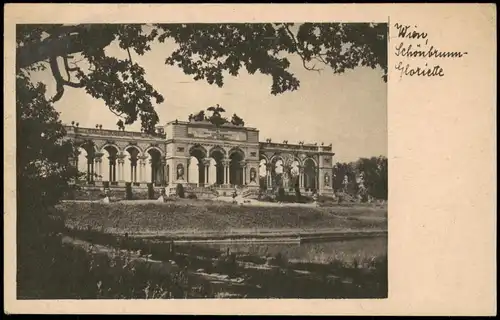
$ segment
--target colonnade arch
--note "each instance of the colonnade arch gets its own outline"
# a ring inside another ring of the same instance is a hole
[[[280,155],[275,155],[269,158],[262,154],[259,159],[259,172],[261,188],[268,189],[273,189],[279,187],[283,187],[288,190],[291,190],[297,187],[311,191],[316,190],[318,186],[317,183],[318,180],[317,175],[317,165],[315,159],[308,157],[302,161],[296,157],[288,157]]]
[[[124,179],[126,182],[139,183],[141,179],[141,172],[140,159],[142,152],[139,147],[135,146],[130,146],[130,145],[124,148]]]
[[[313,190],[317,189],[317,181],[318,183],[317,174],[317,165],[315,161],[311,158],[307,158],[304,162],[304,180],[303,185],[306,190]]]
[[[259,175],[259,184],[261,189],[267,189],[269,185],[270,187],[270,181],[269,183],[270,178],[268,175],[268,159],[264,155],[260,155],[259,160],[259,171],[258,169]]]
[[[131,142],[127,145],[118,144],[122,147],[107,139],[106,142],[97,147],[93,141],[87,141],[81,144],[78,149],[79,153],[76,160],[79,171],[86,173],[85,178],[86,182],[100,181],[108,181],[114,184],[118,182],[147,183],[153,183],[157,185],[166,185],[168,173],[164,151],[154,144],[150,144],[147,148],[138,146],[136,142]],[[244,185],[248,182],[247,175],[255,177],[257,163],[254,152],[247,161],[246,154],[241,148],[236,146],[230,149],[224,146],[213,145],[209,146],[197,144],[189,149],[189,159],[187,166],[185,182],[203,185]],[[308,155],[304,158],[300,158],[294,153],[283,152],[279,153],[261,152],[258,157],[258,174],[261,185],[268,189],[278,186],[282,186],[288,190],[298,186],[308,191],[319,189],[318,163],[314,155]],[[173,182],[176,177],[171,177]],[[250,177],[251,181],[255,180]]]
[[[231,148],[228,152],[223,148],[219,146],[215,146],[208,150],[204,147],[200,145],[194,145],[189,150],[188,173],[188,183],[200,185],[243,185],[245,181],[245,154],[239,147]]]
[[[288,164],[287,168],[286,177],[286,183],[285,187],[289,189],[295,189],[296,187],[300,187],[300,162],[296,159],[294,159]]]
[[[86,141],[78,147],[78,154],[75,165],[79,172],[85,173],[85,179],[87,183],[93,183],[96,181],[108,182],[115,186],[119,182],[128,182],[137,184],[144,183],[153,183],[157,185],[166,185],[165,168],[166,165],[163,151],[156,147],[152,146],[143,151],[139,146],[130,144],[122,149],[117,145],[112,143],[105,143],[98,148],[93,141]]]
[[[207,175],[205,163],[205,160],[207,156],[207,151],[203,146],[199,145],[195,145],[189,149],[189,153],[188,170],[188,178],[187,176],[188,183],[190,183],[202,185],[206,183],[206,179],[205,178]]]
[[[119,153],[120,153],[119,149],[116,145],[110,144],[102,146],[101,150],[103,162],[104,162],[101,168],[100,173],[101,179],[104,181],[108,181],[115,184],[118,180]]]
[[[78,146],[77,151],[78,155],[77,156],[75,165],[79,172],[84,175],[79,177],[79,180],[83,180],[88,183],[93,183],[95,179],[94,174],[95,176],[95,168],[96,148],[94,144],[90,141],[86,141]]]
[[[244,152],[238,148],[234,148],[229,151],[229,183],[233,185],[243,185],[245,180],[244,164],[245,156]]]
[[[144,156],[146,162],[145,165],[145,178],[148,182],[153,183],[156,185],[163,185],[165,182],[165,162],[162,156],[162,151],[155,147],[151,147],[145,150]]]
[[[224,161],[226,157],[226,153],[224,149],[220,147],[216,146],[211,149],[209,153],[209,156],[211,160],[210,167],[211,168],[209,176],[209,180],[217,185],[221,185],[226,184],[225,177],[225,166]]]

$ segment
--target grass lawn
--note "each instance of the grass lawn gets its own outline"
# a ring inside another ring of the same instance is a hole
[[[163,232],[172,233],[178,232],[197,233],[215,231],[219,232],[263,231],[299,229],[361,230],[387,230],[387,208],[362,206],[300,207],[259,207],[241,206],[223,202],[200,200],[181,199],[164,203],[110,203],[66,202],[57,206],[63,212],[65,220],[67,226],[73,228],[89,228],[113,233],[118,232],[140,233],[142,234]]]

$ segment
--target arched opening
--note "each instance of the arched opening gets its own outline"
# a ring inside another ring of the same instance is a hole
[[[188,173],[188,183],[198,184],[201,182],[199,181],[200,175],[199,171],[200,169],[199,161],[196,157],[192,156],[189,158]]]
[[[216,148],[217,149],[213,149],[210,153],[210,157],[212,158],[211,164],[210,164],[212,169],[210,173],[209,177],[211,176],[210,180],[214,183],[219,186],[224,184],[224,167],[223,160],[225,156],[224,152],[222,149]]]
[[[294,189],[298,187],[299,185],[299,179],[300,179],[299,175],[300,171],[299,167],[299,163],[297,160],[293,160],[290,165],[289,168],[289,178],[288,185],[289,189]]]
[[[230,184],[240,186],[244,184],[244,179],[243,168],[241,163],[244,159],[244,154],[241,150],[237,149],[231,153],[229,157],[230,161]]]
[[[316,171],[316,166],[313,160],[309,158],[304,162],[304,187],[307,191],[311,191],[315,190],[317,185]]]
[[[268,174],[268,164],[266,159],[265,158],[261,158],[259,164],[259,185],[261,189],[267,189],[268,185],[270,184]]]
[[[90,141],[85,141],[78,149],[77,167],[79,172],[84,173],[84,176],[80,176],[80,181],[84,181],[90,184],[94,183],[95,174],[96,170],[95,165],[95,145]]]
[[[217,163],[215,159],[211,158],[209,158],[208,167],[208,185],[211,185],[216,184],[217,172]]]
[[[272,186],[273,190],[274,188],[278,188],[283,186],[283,181],[284,163],[283,159],[279,157],[277,157],[272,160],[271,171],[271,181],[272,181],[274,185]]]
[[[189,174],[189,180],[193,183],[197,183],[201,186],[204,185],[205,179],[205,168],[204,159],[206,158],[207,154],[204,148],[200,146],[195,146],[190,149],[189,155],[191,156],[188,170]],[[196,177],[198,177],[196,181]]]
[[[150,182],[157,186],[163,185],[163,179],[164,173],[163,164],[161,160],[161,152],[154,148],[152,148],[147,151],[147,155],[150,168],[147,176],[148,182]]]
[[[125,156],[124,161],[124,179],[126,182],[139,183],[138,169],[139,165],[138,160],[140,153],[139,149],[135,147],[131,146],[126,148],[124,152]]]
[[[94,146],[91,142],[87,142],[78,147],[78,156],[76,165],[79,173],[84,173],[83,177],[79,175],[79,181],[84,181],[87,183],[94,183],[95,167],[95,151]]]
[[[80,182],[89,182],[88,178],[89,172],[88,155],[87,151],[84,148],[80,147],[78,149],[77,168],[79,173],[78,180]],[[84,176],[79,175],[83,172]]]
[[[103,181],[108,181],[113,184],[116,184],[117,180],[117,157],[119,152],[117,148],[116,147],[112,145],[108,145],[103,148],[104,158],[105,159],[107,159],[107,166],[106,163],[103,167],[103,174],[102,172]]]

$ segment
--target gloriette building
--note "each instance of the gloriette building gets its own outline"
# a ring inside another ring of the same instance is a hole
[[[67,137],[76,141],[79,146],[79,157],[73,161],[80,171],[87,172],[86,178],[77,182],[86,189],[99,189],[108,188],[112,190],[124,189],[128,183],[137,193],[148,189],[148,184],[157,190],[165,188],[168,194],[174,191],[177,184],[182,184],[191,192],[201,192],[208,189],[223,193],[231,192],[234,188],[271,189],[281,186],[288,192],[294,192],[297,184],[303,194],[333,195],[332,180],[333,153],[331,145],[306,144],[302,142],[290,145],[287,140],[279,143],[268,140],[260,142],[258,129],[228,123],[217,126],[206,120],[185,122],[176,120],[157,128],[157,134],[95,128],[84,128],[72,125],[66,126]]]

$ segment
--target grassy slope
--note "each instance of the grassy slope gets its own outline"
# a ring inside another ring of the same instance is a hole
[[[96,203],[64,203],[59,206],[65,214],[67,226],[84,228],[90,226],[94,229],[103,229],[103,231],[141,232],[198,231],[223,231],[247,229],[291,229],[295,228],[308,229],[320,229],[328,228],[342,230],[357,229],[386,229],[387,223],[387,209],[368,207],[345,207],[315,208],[285,207],[248,207],[216,202],[189,200],[181,200],[176,202],[143,204],[119,203],[106,204]]]

